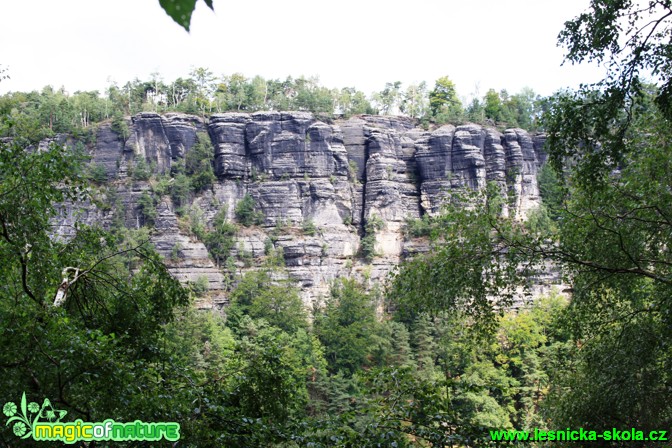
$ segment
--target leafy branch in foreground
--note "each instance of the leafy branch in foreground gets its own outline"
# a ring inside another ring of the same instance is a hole
[[[47,397],[70,415],[94,421],[114,415],[139,418],[144,412],[129,413],[140,389],[148,391],[160,386],[142,377],[165,357],[158,346],[165,324],[173,319],[174,309],[188,304],[188,294],[169,273],[154,250],[145,243],[146,237],[129,232],[114,235],[99,229],[77,224],[68,239],[55,235],[56,208],[86,197],[81,176],[82,162],[72,150],[56,145],[38,151],[28,147],[18,138],[0,144],[0,275],[4,280],[0,287],[0,339],[4,348],[0,357],[3,374],[0,383],[0,397],[9,402],[21,390],[43,399]],[[80,275],[67,291],[67,300],[59,307],[50,306],[62,279],[63,267],[78,267]]]
[[[655,0],[642,4],[628,0],[592,0],[588,11],[567,22],[558,37],[559,43],[567,47],[566,62],[598,61],[607,68],[606,77],[600,82],[584,86],[576,93],[565,92],[555,97],[547,109],[544,120],[548,134],[549,153],[558,170],[571,157],[575,168],[581,175],[574,181],[589,184],[602,180],[625,162],[629,154],[637,149],[630,141],[634,115],[650,95],[663,117],[669,120],[672,116],[672,64],[669,34],[672,29],[672,3],[668,0]],[[649,76],[656,87],[652,90],[641,80]]]
[[[672,338],[669,329],[672,322],[672,259],[668,249],[672,244],[672,130],[667,119],[652,101],[653,93],[636,98],[629,112],[626,150],[618,153],[619,163],[613,164],[603,146],[580,145],[582,128],[575,135],[577,145],[570,153],[555,153],[562,162],[562,170],[555,173],[564,184],[547,204],[553,225],[540,228],[501,217],[485,198],[464,209],[447,208],[436,249],[402,267],[391,288],[391,295],[403,316],[425,311],[462,310],[474,316],[486,315],[500,303],[505,304],[513,288],[525,284],[527,275],[545,264],[561,269],[566,283],[571,287],[572,299],[563,319],[577,349],[568,357],[569,367],[556,369],[551,375],[550,400],[544,409],[556,427],[590,424],[596,431],[623,425],[652,430],[672,422],[669,363]],[[618,149],[607,139],[612,151]],[[562,124],[571,127],[574,120]]]
[[[191,17],[195,8],[197,0],[159,0],[160,5],[169,16],[179,25],[183,27],[186,31],[190,30]],[[214,11],[213,0],[203,0],[210,9]]]
[[[536,257],[530,257],[529,247],[516,243],[523,238],[527,238],[524,225],[501,215],[502,203],[496,186],[490,186],[487,191],[476,192],[469,190],[454,192],[442,215],[433,219],[432,250],[426,254],[417,256],[402,265],[393,280],[388,297],[404,319],[410,319],[422,311],[435,312],[441,310],[460,310],[478,318],[481,323],[491,325],[494,310],[509,307],[518,288],[527,284],[535,266],[540,260]]]

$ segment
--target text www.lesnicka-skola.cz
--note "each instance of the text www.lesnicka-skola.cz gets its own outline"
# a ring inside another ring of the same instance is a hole
[[[611,430],[599,431],[586,430],[582,428],[576,429],[568,428],[564,430],[541,430],[536,428],[532,431],[504,430],[490,430],[490,436],[493,441],[596,441],[600,440],[609,441],[668,441],[668,431],[661,430],[646,432],[632,428],[624,430],[613,428]]]

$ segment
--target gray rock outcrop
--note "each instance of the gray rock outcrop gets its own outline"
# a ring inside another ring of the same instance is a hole
[[[430,131],[417,128],[413,120],[402,117],[360,116],[327,124],[304,112],[260,112],[252,114],[230,113],[213,115],[206,123],[199,117],[181,114],[140,113],[128,120],[129,136],[125,141],[107,125],[100,125],[92,152],[93,162],[103,166],[107,177],[107,208],[92,203],[63,206],[60,224],[70,226],[75,219],[107,226],[120,217],[127,227],[142,226],[138,201],[143,192],[151,192],[149,181],[128,178],[129,168],[141,157],[156,175],[167,175],[175,163],[183,158],[205,132],[213,144],[212,163],[217,180],[212,188],[191,197],[188,209],[208,226],[219,211],[225,208],[229,219],[234,222],[236,205],[249,194],[264,217],[261,225],[240,230],[235,238],[236,274],[244,273],[267,255],[268,249],[282,250],[289,277],[297,282],[307,303],[326,295],[331,281],[340,276],[357,275],[371,282],[384,281],[388,273],[406,255],[427,250],[421,241],[407,241],[402,234],[406,220],[437,214],[452,191],[466,188],[483,189],[489,181],[496,184],[509,205],[508,213],[521,219],[540,203],[536,175],[547,156],[543,150],[545,137],[514,128],[503,132],[473,124],[457,126],[446,125]],[[226,283],[232,273],[215,264],[204,244],[182,225],[169,195],[157,198],[157,217],[152,240],[178,279],[189,283],[205,277],[211,293],[198,304],[205,307],[226,303]],[[375,234],[375,256],[370,263],[357,256],[368,219],[381,218],[383,225]]]

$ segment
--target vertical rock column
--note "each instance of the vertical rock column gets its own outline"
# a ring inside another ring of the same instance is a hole
[[[416,159],[418,167],[421,196],[421,204],[424,211],[433,215],[439,213],[445,196],[451,191],[452,165],[452,148],[455,131],[455,127],[451,125],[444,125],[416,142]]]
[[[248,172],[248,160],[246,152],[246,144],[245,131],[247,123],[251,121],[248,114],[238,114],[230,113],[228,114],[216,114],[211,117],[208,127],[209,133],[212,139],[214,147],[214,160],[215,173],[220,179],[229,178],[242,178],[246,176]]]
[[[129,139],[126,143],[126,150],[130,149],[136,157],[143,157],[147,163],[153,166],[156,172],[161,173],[165,173],[170,171],[171,161],[171,156],[170,144],[165,132],[162,118],[159,114],[153,113],[140,113],[132,118],[132,131]]]
[[[452,154],[452,169],[453,175],[451,184],[453,188],[468,187],[474,190],[480,190],[486,187],[486,167],[484,155],[485,132],[482,127],[475,125],[466,125],[457,127],[453,141]]]
[[[529,211],[539,206],[540,202],[537,181],[538,166],[534,148],[533,140],[527,132],[521,129],[509,129],[504,132],[503,143],[506,152],[507,180],[510,207],[514,209],[515,217],[519,219],[525,219]]]
[[[415,140],[422,137],[422,132],[412,132],[404,126],[405,122],[391,124],[392,128],[371,127],[367,143],[368,157],[366,164],[366,180],[364,200],[364,224],[375,216],[382,220],[384,226],[375,232],[375,253],[373,278],[383,279],[393,264],[397,263],[401,255],[403,240],[402,229],[407,219],[414,219],[420,217],[420,205],[416,174],[416,165],[414,156]]]

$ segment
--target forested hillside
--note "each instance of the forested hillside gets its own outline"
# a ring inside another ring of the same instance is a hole
[[[640,5],[594,0],[589,11],[566,24],[560,36],[572,63],[597,58],[609,69],[603,82],[541,100],[530,91],[511,96],[493,91],[463,107],[449,78],[438,79],[433,89],[389,83],[370,98],[352,89],[325,89],[312,79],[276,81],[234,75],[217,79],[206,69],[195,69],[188,78],[164,84],[158,76],[97,92],[68,93],[48,88],[39,93],[10,93],[0,98],[0,301],[0,393],[5,417],[31,413],[46,420],[177,421],[181,427],[179,446],[208,447],[440,447],[516,446],[522,443],[493,441],[494,430],[578,430],[639,433],[641,438],[598,438],[590,446],[666,446],[650,437],[672,428],[670,360],[672,345],[670,297],[672,86],[669,58],[669,0]],[[30,421],[13,419],[0,432],[2,446],[32,446]],[[549,288],[532,301],[520,300],[551,272],[561,272],[564,290]],[[314,273],[326,273],[321,294],[307,298],[303,293],[315,283]],[[385,282],[376,266],[390,266],[390,254],[398,264]],[[524,444],[542,447],[566,443],[536,440]],[[545,131],[534,135],[515,126]]]
[[[426,127],[434,124],[470,122],[534,130],[539,126],[537,120],[545,102],[529,88],[511,96],[505,89],[498,92],[491,89],[482,97],[474,97],[467,105],[463,105],[453,82],[447,77],[437,79],[433,88],[423,83],[403,86],[401,82],[387,82],[383,89],[368,96],[352,87],[330,88],[322,86],[317,78],[265,79],[259,76],[249,78],[239,73],[217,76],[208,68],[200,67],[192,70],[188,76],[166,83],[158,72],[146,81],[137,79],[122,84],[110,83],[105,92],[69,92],[49,85],[38,92],[16,92],[3,95],[0,101],[0,136],[9,136],[19,132],[36,141],[59,133],[80,134],[94,131],[96,124],[109,120],[120,123],[124,116],[131,116],[141,112],[179,112],[202,116],[225,112],[288,111],[308,111],[319,115],[348,117],[359,114],[400,114],[417,119]],[[10,128],[7,120],[12,120],[15,124]]]

